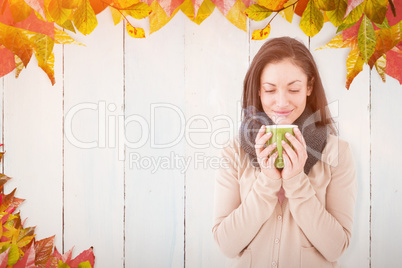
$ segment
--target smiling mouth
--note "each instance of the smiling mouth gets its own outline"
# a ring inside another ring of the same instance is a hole
[[[286,116],[290,115],[293,110],[289,110],[291,111],[274,111],[274,113],[278,116],[282,116],[286,117]]]

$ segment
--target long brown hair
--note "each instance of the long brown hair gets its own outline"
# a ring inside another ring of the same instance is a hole
[[[312,94],[307,97],[307,105],[309,105],[314,113],[320,110],[320,120],[315,124],[322,125],[328,125],[333,135],[337,133],[333,119],[328,108],[328,104],[320,76],[316,64],[312,55],[305,45],[297,40],[289,37],[281,37],[268,40],[260,49],[254,58],[245,77],[244,82],[242,105],[243,111],[242,118],[245,119],[244,111],[248,110],[253,106],[256,113],[263,112],[263,110],[259,94],[261,74],[266,65],[279,62],[288,59],[301,68],[307,76],[309,84],[313,86]]]

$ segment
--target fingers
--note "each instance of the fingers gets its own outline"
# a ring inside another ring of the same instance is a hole
[[[307,147],[306,144],[305,140],[299,128],[297,127],[295,127],[294,130],[295,135],[297,139],[305,148]]]
[[[270,132],[266,134],[264,134],[265,132],[265,125],[263,129],[262,127],[257,135],[255,142],[255,147],[257,156],[263,149],[264,149],[265,145],[270,138],[272,137],[272,133]]]
[[[258,132],[256,136],[255,143],[256,145],[257,143],[257,142],[265,133],[266,129],[265,125],[262,125]]]
[[[302,156],[306,151],[306,148],[303,143],[303,138],[300,132],[299,139],[289,133],[286,133],[285,136],[289,141],[292,145],[298,156]],[[288,153],[291,158],[293,156],[290,154],[290,150],[293,151],[290,146],[286,146],[287,145],[288,145],[285,141],[285,145],[284,148],[286,148],[286,152]],[[295,130],[295,132],[299,131],[300,130]]]

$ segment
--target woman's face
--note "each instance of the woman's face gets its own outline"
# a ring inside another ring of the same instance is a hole
[[[293,63],[289,60],[284,60],[279,62],[267,64],[261,73],[261,84],[259,94],[264,112],[278,125],[292,124],[303,112],[306,106],[307,96],[311,96],[312,88],[308,86],[308,77],[301,68]]]

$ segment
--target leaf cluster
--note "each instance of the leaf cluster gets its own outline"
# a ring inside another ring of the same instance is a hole
[[[402,14],[402,3],[393,0],[281,0],[261,0],[256,4],[252,5],[246,9],[245,13],[251,19],[257,21],[263,20],[274,14],[264,29],[254,31],[251,39],[258,40],[267,38],[270,31],[270,24],[278,13],[288,21],[292,22],[294,14],[301,16],[300,27],[307,36],[312,37],[319,33],[326,22],[332,23],[337,29],[338,35],[328,44],[321,48],[340,48],[351,47],[347,60],[347,77],[346,86],[348,90],[353,80],[362,69],[364,64],[368,64],[371,68],[375,68],[385,83],[385,73],[397,79],[402,83],[402,76],[399,71],[402,67],[402,45],[401,40]]]
[[[55,236],[36,241],[35,239],[35,227],[24,227],[24,222],[21,222],[20,213],[14,213],[15,209],[25,200],[14,197],[16,189],[6,195],[3,192],[5,183],[12,178],[0,173],[0,254],[0,268],[90,268],[94,266],[94,256],[92,248],[84,251],[72,260],[72,249],[62,255],[57,251],[55,246],[52,254],[54,240]],[[2,157],[4,153],[0,153],[0,162]]]

